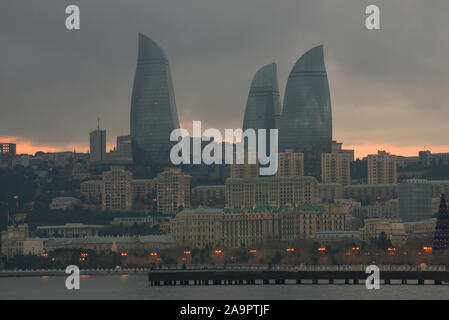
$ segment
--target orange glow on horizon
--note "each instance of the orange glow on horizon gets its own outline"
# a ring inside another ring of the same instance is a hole
[[[56,145],[52,145],[40,144],[36,142],[26,138],[13,136],[0,136],[0,143],[16,143],[16,154],[25,154],[34,155],[35,153],[40,151],[45,153],[62,152],[69,151],[73,152],[73,150],[80,153],[89,153],[89,148],[88,144],[83,145],[81,144],[74,144]],[[108,152],[116,146],[113,144],[111,145],[107,145],[106,151]]]
[[[401,156],[418,156],[419,152],[425,150],[429,150],[433,153],[449,153],[449,145],[429,146],[401,146],[390,144],[371,144],[349,145],[345,145],[343,142],[342,149],[353,149],[355,154],[355,159],[365,157],[369,154],[377,154],[378,150],[384,150],[394,155]]]
[[[357,145],[353,144],[345,144],[343,139],[337,139],[338,142],[343,142],[342,149],[353,149],[355,154],[355,158],[362,158],[370,154],[377,154],[377,150],[384,150],[392,154],[402,156],[418,156],[419,151],[425,150],[429,150],[433,153],[449,153],[449,145],[421,146],[401,146],[396,144],[382,143],[374,143],[370,141],[364,142]],[[27,154],[34,155],[36,152],[41,151],[46,153],[57,152],[72,151],[74,150],[81,153],[89,153],[89,148],[88,141],[84,144],[73,143],[49,145],[51,144],[41,144],[38,142],[28,138],[16,136],[0,136],[0,143],[16,143],[16,154]],[[107,146],[107,152],[113,149],[115,145],[111,144]],[[230,142],[237,142],[235,141],[227,141]]]

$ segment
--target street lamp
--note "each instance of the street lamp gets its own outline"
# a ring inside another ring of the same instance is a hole
[[[324,247],[320,247],[316,250],[320,253],[325,253],[326,252],[326,248]]]

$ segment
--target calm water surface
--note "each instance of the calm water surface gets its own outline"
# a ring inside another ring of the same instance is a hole
[[[81,279],[81,289],[70,291],[65,288],[65,277],[20,277],[0,278],[0,299],[192,299],[196,300],[219,299],[227,300],[232,299],[238,300],[253,299],[368,299],[449,299],[449,285],[385,285],[381,285],[381,290],[369,290],[363,285],[274,285],[230,286],[226,285],[218,286],[185,286],[149,287],[146,275],[132,275],[125,277],[114,275],[112,276],[91,276]]]

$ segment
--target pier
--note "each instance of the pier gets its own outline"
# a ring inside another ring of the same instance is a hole
[[[365,281],[370,274],[367,274],[364,267],[352,267],[342,268],[339,266],[330,266],[326,268],[310,266],[306,268],[284,267],[286,268],[278,267],[273,268],[265,267],[247,267],[205,268],[191,269],[193,268],[177,269],[151,269],[148,274],[150,285],[154,286],[199,285],[244,285],[295,284],[299,285],[304,284],[365,284]],[[390,285],[391,284],[415,284],[419,285],[430,284],[439,285],[449,281],[449,271],[443,266],[434,266],[425,271],[418,266],[384,266],[380,271],[380,284]]]

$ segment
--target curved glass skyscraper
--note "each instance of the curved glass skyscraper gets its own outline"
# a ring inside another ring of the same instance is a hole
[[[130,127],[135,159],[138,158],[152,159],[155,163],[169,163],[169,152],[173,142],[170,142],[170,134],[174,128],[179,128],[179,124],[170,69],[167,57],[161,48],[153,41],[144,35],[139,34],[138,60],[135,75],[132,94],[131,109],[131,123]]]
[[[272,63],[265,66],[258,70],[254,76],[251,85],[247,101],[243,123],[243,130],[250,128],[255,129],[257,134],[257,129],[274,129],[279,128],[280,112],[280,102],[276,64]],[[269,132],[267,132],[267,145],[269,142]]]
[[[320,177],[320,160],[321,153],[331,152],[332,134],[332,120],[330,94],[327,76],[324,62],[323,47],[324,46],[320,45],[306,52],[295,64],[289,76],[285,92],[284,102],[280,126],[279,139],[279,151],[285,151],[285,149],[291,149],[297,152],[304,152],[305,156],[305,174]]]

